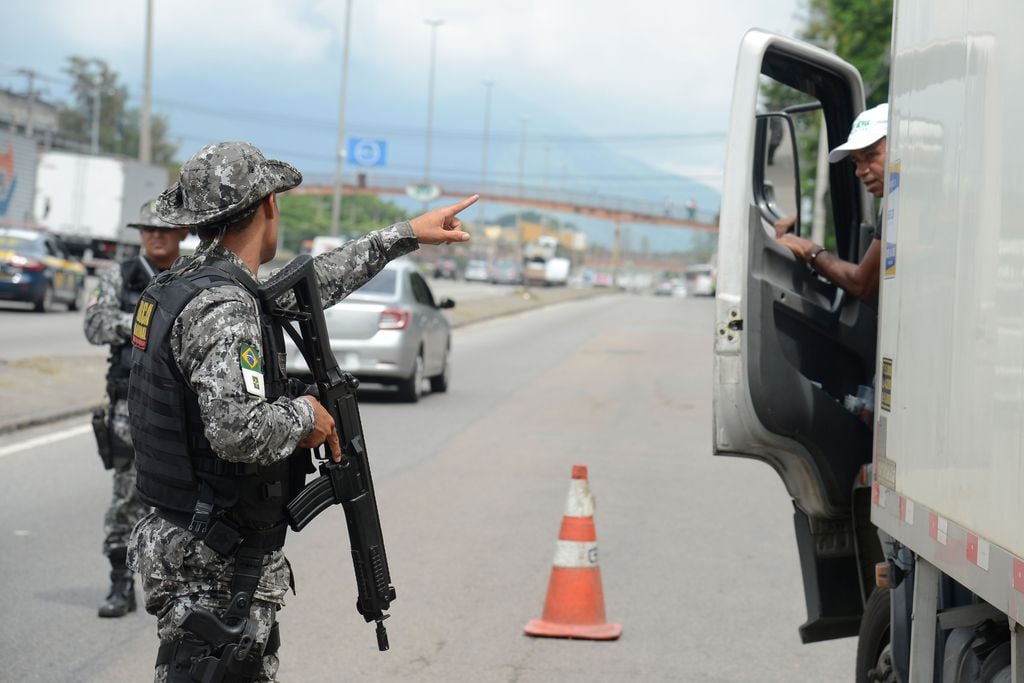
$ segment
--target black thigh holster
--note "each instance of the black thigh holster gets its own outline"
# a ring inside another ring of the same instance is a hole
[[[265,554],[260,546],[252,547],[243,544],[234,554],[235,567],[231,590],[233,596],[227,609],[219,617],[203,607],[194,607],[181,622],[181,628],[187,633],[183,638],[161,644],[156,665],[168,664],[168,683],[246,683],[257,680],[263,657],[275,653],[281,645],[278,624],[274,623],[265,644],[256,640],[256,624],[250,617],[253,596],[258,586]]]
[[[246,643],[233,643],[217,648],[212,644],[191,636],[161,644],[156,662],[157,666],[166,664],[168,668],[166,683],[250,683],[258,678],[263,657],[275,654],[280,646],[279,624],[275,623],[271,630],[266,644],[255,643],[246,649]]]

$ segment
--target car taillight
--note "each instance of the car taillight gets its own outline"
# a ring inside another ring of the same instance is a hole
[[[380,313],[378,328],[382,330],[399,330],[404,329],[408,326],[410,318],[410,314],[408,310],[388,308]]]
[[[15,254],[10,259],[10,264],[25,271],[42,271],[46,266],[41,262],[35,259]]]

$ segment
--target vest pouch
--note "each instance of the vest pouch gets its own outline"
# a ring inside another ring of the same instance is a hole
[[[237,478],[235,482],[238,488],[237,502],[229,508],[230,517],[241,526],[256,529],[264,529],[279,525],[287,520],[285,506],[290,499],[290,483],[288,477],[288,460],[266,467],[261,467],[256,475]]]

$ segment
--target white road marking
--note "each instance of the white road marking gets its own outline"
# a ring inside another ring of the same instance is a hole
[[[0,457],[26,450],[42,446],[90,432],[93,430],[91,424],[84,424],[55,433],[30,439],[17,443],[6,446],[0,447]]]

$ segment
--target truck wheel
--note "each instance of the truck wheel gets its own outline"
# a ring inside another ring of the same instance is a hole
[[[401,381],[398,386],[398,393],[401,400],[412,403],[418,402],[423,381],[424,373],[424,368],[423,353],[421,348],[417,356],[411,376]]]
[[[995,648],[983,661],[978,678],[979,683],[1011,683],[1011,648],[1010,643],[1006,642]]]
[[[53,309],[53,289],[51,284],[47,283],[43,293],[39,299],[35,303],[34,310],[38,312],[47,312]]]
[[[896,672],[892,660],[890,642],[890,610],[891,598],[889,590],[875,587],[865,606],[858,636],[855,683],[897,683]]]
[[[449,382],[450,370],[449,351],[446,350],[443,362],[442,372],[436,376],[430,377],[430,385],[432,393],[443,393],[448,390]]]

